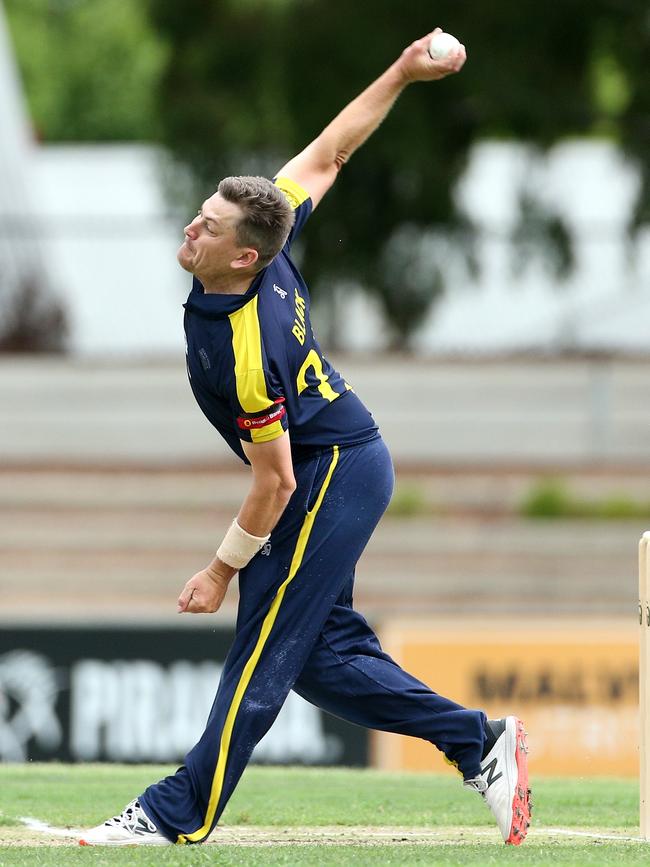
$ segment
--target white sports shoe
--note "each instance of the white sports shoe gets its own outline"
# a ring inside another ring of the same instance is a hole
[[[528,749],[523,723],[513,715],[500,720],[489,721],[488,725],[496,739],[492,747],[482,761],[480,777],[464,781],[464,785],[479,792],[492,812],[505,842],[512,845],[520,845],[525,838],[529,827],[532,808],[531,791],[528,785],[527,753]]]
[[[138,800],[134,799],[124,809],[122,813],[87,831],[79,841],[79,845],[104,845],[108,846],[131,845],[172,845],[172,842],[160,833],[153,822],[147,817]]]

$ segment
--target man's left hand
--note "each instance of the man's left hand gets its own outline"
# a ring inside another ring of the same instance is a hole
[[[178,613],[214,613],[220,608],[226,593],[230,579],[210,566],[194,575],[186,584],[178,599],[177,608]]]

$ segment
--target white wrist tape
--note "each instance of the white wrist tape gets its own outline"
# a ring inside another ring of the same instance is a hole
[[[240,569],[247,565],[250,561],[261,549],[270,538],[270,534],[262,537],[255,536],[242,529],[235,518],[229,528],[221,544],[216,553],[220,560],[235,569]]]

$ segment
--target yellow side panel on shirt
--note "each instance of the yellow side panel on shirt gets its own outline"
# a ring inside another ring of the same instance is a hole
[[[277,187],[282,190],[290,205],[295,210],[309,198],[309,193],[302,188],[299,184],[286,177],[277,177],[274,183]]]
[[[232,331],[232,343],[235,361],[235,376],[238,400],[245,413],[258,413],[268,409],[273,403],[267,392],[262,359],[262,347],[258,313],[258,297],[254,296],[252,300],[235,312],[229,315]],[[272,441],[284,433],[281,423],[277,421],[267,427],[250,430],[253,443]]]
[[[178,835],[177,843],[201,842],[211,830],[221,794],[233,729],[240,705],[252,677],[276,618],[284,597],[286,589],[295,576],[301,565],[314,522],[328,488],[339,458],[339,448],[335,444],[330,465],[314,506],[306,515],[295,547],[288,575],[279,588],[264,619],[257,642],[244,667],[227,714],[222,732],[218,757],[205,819],[203,826],[193,833]]]

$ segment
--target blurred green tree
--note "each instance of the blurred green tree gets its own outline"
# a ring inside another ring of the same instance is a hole
[[[150,26],[145,7],[139,0],[4,0],[9,24],[26,90],[31,114],[39,137],[48,141],[96,141],[156,139],[160,132],[157,87],[167,56],[165,41]]]
[[[439,241],[460,236],[470,266],[476,264],[469,225],[459,226],[452,190],[465,165],[470,145],[479,137],[516,137],[543,148],[568,135],[615,134],[650,178],[650,150],[647,145],[650,90],[644,84],[650,26],[646,0],[569,0],[545,5],[531,0],[503,0],[498,4],[440,0],[433,11],[428,0],[413,0],[399,9],[394,0],[373,0],[372,5],[336,0],[224,0],[218,3],[179,4],[174,0],[149,0],[153,23],[171,47],[161,92],[163,136],[181,161],[191,166],[205,193],[224,174],[257,171],[268,174],[315,136],[336,112],[394,59],[401,48],[436,24],[463,37],[470,58],[461,75],[432,86],[419,85],[409,88],[371,143],[353,158],[353,167],[327,197],[304,242],[319,291],[350,277],[376,294],[391,325],[395,344],[406,345],[432,302],[444,289],[444,261],[428,268],[404,255],[404,238],[416,239],[433,226]],[[521,224],[512,238],[527,258],[535,245],[542,247],[559,280],[571,271],[571,237],[560,213],[548,212],[522,195]]]
[[[471,226],[456,213],[453,191],[474,141],[487,137],[519,138],[542,149],[567,136],[609,135],[617,139],[639,167],[644,182],[636,214],[637,222],[650,220],[650,89],[646,85],[650,30],[647,0],[572,0],[542,4],[534,0],[502,0],[497,4],[451,0],[413,0],[399,7],[395,0],[351,3],[346,0],[186,0],[5,0],[37,126],[47,140],[160,138],[196,180],[196,194],[206,193],[227,173],[271,173],[320,131],[333,115],[394,59],[405,45],[437,24],[463,38],[470,58],[462,74],[435,85],[411,86],[371,142],[353,158],[353,165],[322,203],[318,219],[303,238],[316,295],[344,282],[360,284],[375,295],[384,310],[395,345],[407,346],[432,302],[443,293],[448,260],[475,270],[477,259]],[[572,267],[571,236],[561,213],[543,208],[522,190],[520,224],[512,235],[522,264],[541,251],[560,280]]]

